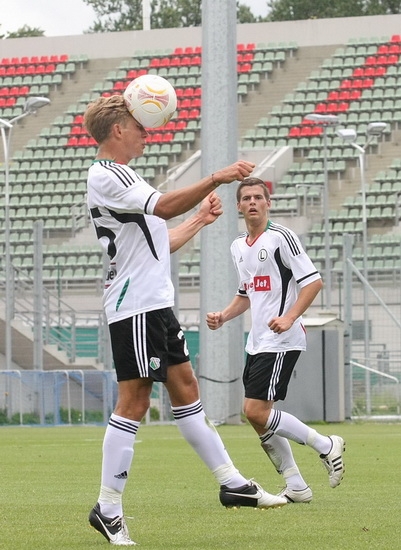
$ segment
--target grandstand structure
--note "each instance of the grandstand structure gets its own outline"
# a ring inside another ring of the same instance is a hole
[[[354,235],[353,259],[356,266],[362,267],[362,206],[357,152],[329,129],[325,148],[322,128],[305,118],[308,113],[338,114],[341,126],[354,128],[362,144],[369,121],[385,121],[388,127],[381,138],[372,142],[367,151],[368,268],[371,279],[400,319],[400,293],[401,265],[401,157],[399,146],[401,135],[401,15],[357,18],[243,25],[237,27],[238,111],[238,149],[249,158],[261,152],[292,151],[284,173],[277,174],[272,165],[269,176],[273,200],[271,217],[297,230],[318,268],[324,270],[325,256],[322,192],[324,184],[324,154],[328,159],[329,194],[330,254],[333,270],[333,312],[341,318],[343,258],[343,233]],[[78,328],[91,329],[99,320],[104,260],[89,223],[85,203],[86,171],[96,153],[96,144],[82,126],[85,106],[95,97],[122,92],[128,82],[140,74],[153,73],[166,77],[176,88],[178,99],[177,116],[163,128],[150,131],[145,155],[132,164],[152,185],[168,189],[167,173],[192,159],[201,146],[202,74],[201,29],[167,29],[151,31],[114,33],[73,37],[16,39],[3,41],[0,62],[0,119],[7,121],[21,114],[27,97],[47,96],[52,104],[14,127],[10,172],[10,241],[15,279],[23,290],[24,302],[20,319],[25,331],[24,345],[18,346],[18,298],[13,340],[17,348],[12,355],[17,367],[28,368],[32,351],[25,333],[29,322],[27,297],[33,276],[34,262],[33,226],[37,220],[43,220],[43,284],[60,317],[62,309],[68,309],[68,318],[79,319]],[[185,329],[195,331],[198,327],[200,256],[198,240],[183,248],[179,258],[178,274],[180,317]],[[57,354],[46,354],[46,368],[107,367],[108,356],[97,342],[93,360],[88,358],[91,352],[73,353],[59,342],[69,340],[65,333],[45,342],[57,345]],[[373,349],[385,349],[398,361],[401,349],[399,332],[389,331],[379,307],[372,303]],[[362,305],[360,287],[354,293],[357,317]],[[4,205],[4,174],[0,172],[0,203]],[[0,302],[0,327],[4,327],[3,293]],[[0,278],[4,290],[4,262],[2,256]],[[47,337],[59,323],[52,318]],[[4,251],[4,235],[0,234],[0,249]],[[317,312],[325,303],[314,306]],[[60,346],[67,359],[63,362]]]

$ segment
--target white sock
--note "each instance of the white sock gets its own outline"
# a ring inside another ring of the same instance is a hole
[[[260,436],[261,446],[273,464],[279,474],[283,475],[286,482],[286,486],[294,490],[301,490],[306,488],[307,484],[301,475],[298,467],[294,459],[291,447],[287,439],[268,431],[264,435]]]
[[[315,430],[310,428],[294,416],[288,413],[273,408],[266,423],[265,428],[272,431],[278,435],[304,445],[308,445],[321,454],[325,455],[329,453],[332,447],[332,443],[329,437],[321,435]]]
[[[103,444],[103,454],[101,487],[98,501],[101,509],[101,513],[108,517],[122,516],[122,494],[126,484],[132,461],[134,452],[133,447],[136,435],[140,422],[131,420],[118,416],[113,413],[110,418],[105,434]]]
[[[185,439],[192,447],[205,464],[212,472],[220,485],[226,485],[231,488],[240,486],[248,483],[248,480],[242,476],[234,466],[215,427],[209,421],[204,412],[200,399],[189,405],[177,407],[172,407],[172,412],[178,428]]]

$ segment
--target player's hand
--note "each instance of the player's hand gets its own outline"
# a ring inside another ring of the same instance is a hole
[[[275,333],[280,334],[290,329],[293,324],[293,321],[284,316],[282,317],[277,317],[272,319],[268,324],[269,328]]]
[[[254,163],[242,160],[240,160],[235,163],[227,167],[217,171],[213,175],[213,179],[215,182],[220,184],[225,183],[230,183],[234,181],[241,181],[247,177],[251,174],[255,167]]]
[[[212,192],[202,201],[199,209],[198,214],[204,224],[207,225],[213,223],[223,212],[221,200],[217,193]]]
[[[221,312],[210,312],[212,313],[207,313],[206,320],[207,325],[210,330],[216,330],[222,326],[224,324],[222,320],[222,316]]]

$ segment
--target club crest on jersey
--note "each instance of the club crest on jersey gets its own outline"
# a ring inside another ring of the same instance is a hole
[[[266,249],[263,248],[259,251],[258,256],[259,261],[263,262],[267,260],[268,256]]]
[[[160,368],[160,358],[155,357],[151,357],[153,358],[150,358],[149,365],[152,370],[156,370]]]

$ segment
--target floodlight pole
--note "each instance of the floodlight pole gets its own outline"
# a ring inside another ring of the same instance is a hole
[[[325,246],[325,308],[330,311],[332,305],[332,301],[331,297],[332,293],[332,278],[331,267],[330,248],[329,207],[329,193],[328,170],[328,158],[327,135],[328,126],[336,126],[339,122],[339,118],[335,115],[321,115],[317,113],[313,113],[305,116],[305,119],[314,122],[315,124],[323,129],[324,149],[324,178],[323,201],[324,234]]]
[[[35,97],[31,97],[27,99],[24,108],[24,112],[10,120],[0,119],[0,128],[4,157],[5,190],[4,193],[5,253],[5,268],[4,272],[5,280],[5,370],[11,370],[12,362],[12,329],[11,325],[13,317],[14,293],[14,276],[12,271],[10,234],[11,230],[10,215],[10,148],[13,129],[16,122],[32,114],[35,114],[37,109],[42,107],[50,103],[49,98]]]

